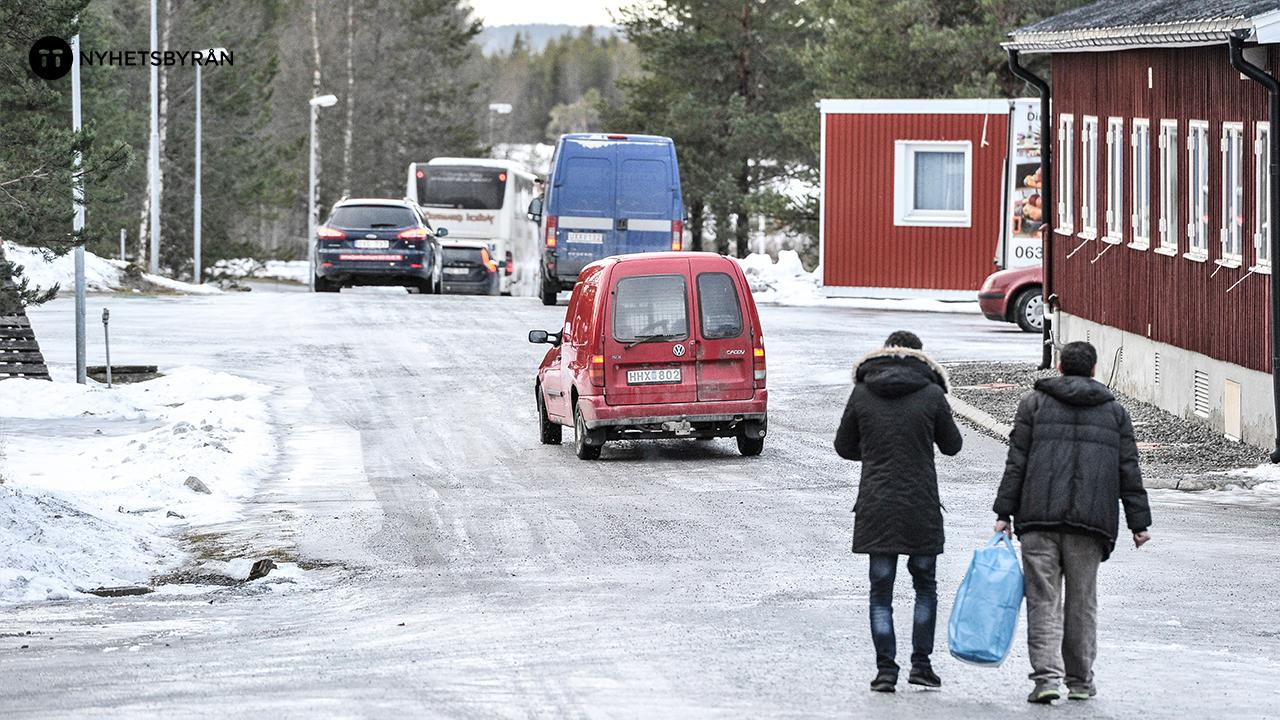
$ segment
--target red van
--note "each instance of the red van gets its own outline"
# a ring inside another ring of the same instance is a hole
[[[552,344],[539,367],[535,389],[542,443],[560,444],[563,425],[575,427],[575,452],[580,459],[595,459],[607,440],[687,437],[694,438],[735,437],[741,454],[753,457],[762,451],[767,427],[766,360],[759,317],[745,277],[737,262],[714,253],[662,252],[608,257],[590,264],[578,275],[561,332],[530,331],[529,342]]]

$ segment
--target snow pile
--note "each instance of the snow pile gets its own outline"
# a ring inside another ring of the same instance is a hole
[[[146,583],[152,576],[177,566],[185,557],[169,535],[188,526],[237,519],[241,503],[273,465],[277,450],[271,437],[266,399],[269,387],[241,378],[196,368],[180,368],[159,379],[115,389],[31,380],[0,381],[1,425],[4,455],[0,467],[5,484],[0,486],[0,603],[62,598],[86,588]]]
[[[308,284],[311,271],[310,264],[307,260],[296,260],[292,261],[270,260],[263,262],[250,258],[219,260],[210,271],[211,277],[216,280],[253,278],[273,280],[303,284]]]
[[[221,292],[218,288],[205,285],[195,285],[147,273],[136,273],[132,277],[128,271],[129,263],[123,261],[102,258],[91,252],[85,251],[85,268],[86,288],[88,292],[145,291],[164,290],[188,294],[215,294]],[[71,293],[75,289],[74,253],[67,253],[59,257],[47,258],[41,250],[4,242],[4,252],[7,260],[23,267],[23,274],[33,287],[48,288],[56,284],[60,286],[60,292]]]

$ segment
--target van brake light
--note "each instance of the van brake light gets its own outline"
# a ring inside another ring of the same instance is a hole
[[[589,374],[591,383],[594,386],[600,387],[604,385],[604,355],[591,355]]]
[[[557,217],[549,214],[546,218],[546,230],[545,243],[547,248],[556,248]]]
[[[671,250],[674,251],[678,251],[682,250],[683,220],[673,220],[672,225]]]
[[[753,351],[753,365],[755,386],[757,389],[764,388],[767,374],[765,350],[762,344],[758,344]]]
[[[504,267],[506,275],[512,275],[514,270],[513,263],[513,255],[512,251],[506,251],[505,256],[505,262]]]
[[[318,239],[344,239],[346,236],[345,232],[328,226],[321,226],[316,229],[316,235]]]

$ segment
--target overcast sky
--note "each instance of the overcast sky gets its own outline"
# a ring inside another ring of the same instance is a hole
[[[608,11],[626,4],[626,0],[469,0],[476,14],[488,26],[536,23],[586,25],[612,25]]]

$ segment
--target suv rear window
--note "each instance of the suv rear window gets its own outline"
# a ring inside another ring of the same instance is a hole
[[[390,229],[412,227],[418,225],[415,213],[407,207],[372,205],[345,205],[335,209],[328,224],[335,227],[350,229]]]
[[[483,259],[481,249],[476,248],[446,247],[442,249],[442,262],[445,264],[468,264],[479,265],[483,264]]]
[[[736,337],[742,333],[743,327],[740,303],[734,282],[730,275],[721,272],[699,273],[697,280],[699,306],[702,338],[711,339],[724,339]]]
[[[673,339],[685,339],[688,335],[687,285],[682,275],[651,275],[647,276],[632,276],[621,279],[616,286],[613,315],[613,338],[620,342],[631,342],[655,335],[667,336]]]

